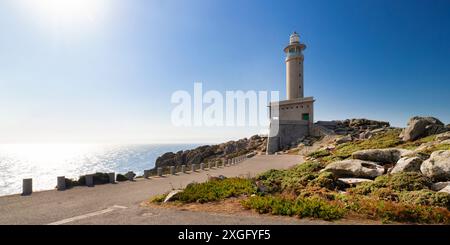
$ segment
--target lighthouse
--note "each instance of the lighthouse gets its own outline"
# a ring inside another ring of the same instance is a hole
[[[304,78],[303,73],[304,75],[303,65],[304,59],[303,52],[306,48],[305,44],[300,43],[300,37],[295,31],[290,37],[290,41],[288,46],[284,50],[286,57],[285,64],[286,62],[286,88],[287,100],[290,100],[304,97],[304,89],[303,84]]]
[[[296,145],[299,140],[304,137],[313,134],[314,120],[314,97],[304,97],[304,52],[306,45],[301,42],[299,33],[293,32],[290,36],[288,45],[284,48],[286,69],[286,100],[272,102],[269,104],[270,126],[270,133],[268,138],[267,153],[272,154],[278,151],[286,149]]]

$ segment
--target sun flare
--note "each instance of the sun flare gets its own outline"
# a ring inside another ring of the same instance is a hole
[[[60,28],[79,27],[85,28],[90,27],[103,19],[104,17],[108,1],[106,0],[21,0],[24,7],[30,11],[32,17],[34,17],[44,24],[55,26]]]

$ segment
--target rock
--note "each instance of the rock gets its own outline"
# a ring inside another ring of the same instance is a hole
[[[164,154],[157,158],[155,165],[155,169],[159,167],[163,167],[198,164],[210,160],[220,159],[229,156],[227,155],[243,154],[248,152],[252,152],[258,150],[264,150],[266,146],[267,142],[267,138],[256,135],[249,138],[246,138],[235,141],[231,141],[224,143],[216,145],[206,145],[195,148],[190,150],[180,151],[176,153],[170,152]]]
[[[446,193],[450,194],[450,185],[448,186],[447,186],[439,191],[441,193]]]
[[[420,172],[420,167],[423,161],[421,158],[417,157],[405,157],[400,159],[399,159],[394,167],[390,172],[392,174],[400,172]]]
[[[448,132],[442,133],[437,135],[435,139],[437,141],[445,141],[449,139],[450,139],[450,131]]]
[[[363,132],[359,134],[359,139],[363,140],[365,139],[369,139],[371,138],[373,134],[372,135],[371,131],[365,131],[367,132]]]
[[[266,194],[269,192],[269,188],[266,186],[260,181],[256,181],[257,190],[259,193]]]
[[[435,183],[431,185],[431,190],[435,191],[439,191],[450,185],[450,182],[437,182],[439,183]]]
[[[166,203],[172,201],[174,199],[175,195],[183,191],[181,190],[174,190],[170,192],[166,197],[163,203]]]
[[[340,178],[337,180],[343,182],[343,183],[351,186],[355,186],[365,182],[371,182],[374,180],[359,178]]]
[[[251,158],[255,156],[257,154],[254,152],[250,153],[249,152],[246,156],[246,158]]]
[[[412,117],[409,121],[407,126],[400,135],[403,141],[413,141],[423,137],[444,132],[447,130],[444,125],[439,119],[432,117]]]
[[[134,179],[136,175],[134,172],[130,171],[128,172],[124,175],[129,181],[135,180]]]
[[[401,157],[414,153],[411,151],[402,149],[392,148],[389,148],[385,149],[375,149],[363,150],[355,152],[352,154],[352,158],[362,160],[375,162],[385,164],[392,163],[396,163]]]
[[[385,170],[383,167],[373,162],[360,160],[356,159],[348,159],[342,161],[334,162],[326,166],[321,172],[329,172],[333,173],[336,177],[341,178],[371,178],[369,179],[375,178],[384,174]]]
[[[439,143],[443,144],[450,144],[450,139],[446,139],[448,140],[444,140]]]
[[[351,135],[347,135],[347,136],[342,137],[336,140],[337,145],[338,144],[342,144],[347,143],[353,141],[353,139]]]
[[[436,181],[445,181],[450,180],[450,150],[443,150],[439,151],[436,151],[432,153],[429,159],[423,162],[420,169],[423,175],[427,176]]]
[[[226,177],[222,175],[216,176],[218,177],[214,176],[209,176],[208,174],[208,181],[220,181],[226,179]]]

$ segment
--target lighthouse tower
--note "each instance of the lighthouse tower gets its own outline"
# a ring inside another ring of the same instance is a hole
[[[283,50],[286,54],[286,86],[287,100],[291,100],[305,97],[304,96],[304,90],[303,83],[304,79],[303,72],[303,63],[304,59],[303,52],[306,48],[306,45],[300,43],[300,37],[295,31],[290,37],[290,41],[288,46]]]
[[[289,44],[284,48],[286,68],[286,91],[287,99],[282,101],[272,102],[269,105],[270,122],[270,133],[268,138],[267,153],[272,154],[280,150],[283,150],[298,145],[298,140],[306,136],[313,134],[314,103],[315,101],[313,97],[304,97],[304,57],[303,52],[306,48],[305,44],[301,43],[299,34],[295,32],[290,36]]]

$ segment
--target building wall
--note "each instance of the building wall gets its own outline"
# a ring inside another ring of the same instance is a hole
[[[308,114],[309,116],[309,121],[313,123],[313,116],[314,118],[313,111],[313,102],[303,102],[303,103],[287,105],[280,105],[279,108],[279,119],[282,120],[298,120],[303,121],[303,114]]]
[[[278,131],[276,135],[270,135],[268,139],[267,148],[267,153],[272,154],[280,150],[287,149],[300,138],[310,135],[310,123],[306,121],[287,121],[284,120],[280,121],[273,121],[271,124],[271,132]],[[276,122],[278,126],[274,125]]]

